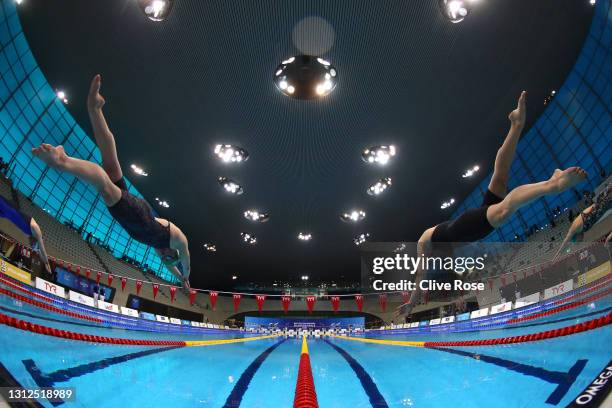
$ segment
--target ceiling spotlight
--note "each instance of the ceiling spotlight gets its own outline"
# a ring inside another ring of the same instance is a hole
[[[237,280],[238,277],[236,275],[232,275],[231,279],[232,277],[232,280]]]
[[[367,163],[377,164],[382,165],[386,165],[392,157],[396,155],[396,149],[394,145],[382,145],[380,146],[375,146],[365,149],[362,154],[362,159]]]
[[[175,0],[138,0],[139,6],[147,18],[153,21],[162,21],[166,19],[170,13],[173,7]]]
[[[595,6],[596,2],[596,0],[589,0],[590,5]],[[18,1],[18,4],[20,4],[20,1]]]
[[[244,242],[248,244],[249,245],[254,245],[258,242],[257,241],[256,237],[252,235],[247,233],[241,232],[240,234]]]
[[[263,213],[256,210],[248,210],[244,212],[244,217],[249,220],[255,222],[261,222],[259,223],[267,222],[269,219],[269,213]]]
[[[298,239],[302,241],[310,241],[312,238],[312,234],[308,233],[306,233],[300,232],[298,235]]]
[[[232,194],[239,195],[243,194],[244,190],[243,189],[239,184],[232,180],[226,177],[219,177],[218,179],[218,183],[223,187],[225,191]]]
[[[439,6],[442,13],[447,19],[453,23],[458,23],[464,20],[465,17],[470,13],[471,9],[471,3],[475,3],[475,0],[439,0]]]
[[[471,177],[476,173],[479,171],[479,165],[478,167],[477,165],[470,169],[469,169],[464,173],[462,175],[463,178],[467,178]]]
[[[378,180],[374,185],[370,186],[367,190],[367,194],[369,195],[373,195],[374,196],[382,194],[389,186],[391,186],[392,182],[390,177],[386,177]]]
[[[18,5],[22,4],[23,0],[15,0],[15,3]]]
[[[62,90],[57,90],[56,93],[57,98],[61,100],[64,104],[67,104],[68,102],[67,96],[65,92]],[[22,4],[20,3],[19,3],[17,4]]]
[[[361,233],[353,239],[354,244],[357,246],[359,246],[366,242],[369,239],[370,235],[369,233]]]
[[[223,145],[219,144],[215,146],[214,152],[223,162],[227,163],[231,163],[242,162],[248,160],[249,156],[248,152],[240,147],[227,144]]]
[[[309,279],[309,276],[307,275],[302,275],[301,278],[301,280],[306,281],[310,280]]]
[[[446,209],[450,207],[455,203],[455,199],[453,198],[452,197],[449,201],[443,202],[440,208],[442,209]]]
[[[130,166],[135,174],[146,177],[147,175],[148,177],[148,173],[147,173],[141,168],[134,164],[130,164],[132,165]]]
[[[545,106],[552,101],[556,94],[556,90],[552,90],[549,95],[546,96],[544,100],[544,106]]]
[[[206,251],[211,252],[217,252],[216,245],[208,243],[204,243],[204,245],[203,246]]]
[[[351,210],[340,215],[340,219],[345,222],[357,222],[361,221],[366,217],[366,213],[362,210]]]
[[[338,82],[337,71],[328,61],[314,56],[306,55],[299,55],[288,59],[284,61],[277,67],[273,80],[277,88],[284,94],[296,99],[310,99],[323,97],[331,93],[335,88]]]
[[[157,197],[155,197],[155,201],[156,201],[158,205],[164,208],[169,208],[169,203],[167,201],[163,200],[161,200]]]

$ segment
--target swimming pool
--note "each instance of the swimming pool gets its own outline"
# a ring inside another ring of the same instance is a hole
[[[308,338],[308,351],[318,403],[322,407],[472,407],[477,406],[537,407],[566,406],[580,394],[611,361],[612,326],[608,325],[612,308],[611,279],[586,288],[554,300],[545,310],[536,308],[524,312],[522,318],[499,317],[476,329],[458,324],[441,326],[436,331],[418,330],[371,331],[362,337],[344,338],[340,337]],[[4,386],[9,382],[30,388],[51,387],[58,389],[72,386],[76,391],[74,401],[59,402],[37,401],[43,406],[138,406],[287,407],[293,405],[302,345],[301,338],[247,335],[239,331],[213,330],[167,325],[127,325],[128,318],[109,319],[110,314],[55,299],[16,282],[0,279],[0,314],[4,317],[0,326],[0,360]],[[526,335],[542,332],[557,333],[546,340],[508,344],[468,346],[461,342],[514,337],[518,341],[531,339]],[[578,327],[588,321],[600,321],[600,326],[562,337],[564,327]],[[8,322],[22,328],[7,326],[8,317],[31,324]],[[123,344],[107,344],[114,339],[122,339]],[[151,340],[155,345],[138,345]]]

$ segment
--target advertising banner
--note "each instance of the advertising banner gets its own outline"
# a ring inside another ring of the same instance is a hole
[[[23,283],[30,285],[31,283],[31,274],[18,268],[15,266],[3,260],[0,260],[0,272],[1,272]]]
[[[484,308],[482,309],[481,309],[471,312],[470,317],[471,319],[475,318],[487,316],[489,313],[489,308]]]
[[[90,280],[83,276],[79,276],[67,271],[66,269],[60,267],[56,267],[55,270],[57,274],[57,283],[72,289],[88,296],[93,296],[94,292],[100,293],[101,290],[106,302],[110,302],[112,300],[114,293],[114,289],[102,284],[96,284],[94,281]]]
[[[122,306],[121,309],[121,314],[133,317],[139,317],[139,314],[137,310]]]
[[[573,280],[571,279],[553,286],[548,288],[544,292],[544,299],[549,299],[556,296],[566,293],[573,290]]]
[[[69,292],[69,299],[72,301],[83,304],[88,306],[95,307],[95,303],[93,298],[71,290]]]
[[[512,308],[512,302],[506,302],[504,303],[492,306],[491,309],[490,314],[494,314],[511,310]]]
[[[119,313],[119,307],[116,305],[112,303],[105,302],[100,300],[99,302],[98,300],[98,308],[104,310],[116,313]]]
[[[65,298],[65,290],[63,287],[54,284],[38,277],[36,277],[36,288],[42,290],[46,292],[60,297]]]
[[[154,314],[146,312],[142,312],[143,311],[139,312],[139,314],[142,319],[151,320],[156,320],[156,318]]]
[[[607,275],[611,272],[611,263],[612,262],[608,261],[590,270],[586,274],[586,284],[591,283]]]
[[[518,298],[516,299],[515,304],[515,308],[519,308],[525,306],[539,302],[540,298],[540,293],[534,293],[532,294],[524,297]]]
[[[257,328],[262,327],[267,328],[271,326],[278,327],[279,329],[288,328],[327,328],[332,327],[343,328],[347,328],[350,326],[353,328],[364,328],[365,322],[365,317],[337,318],[280,318],[255,317],[247,316],[245,318],[245,328]]]
[[[159,315],[155,315],[156,319],[158,322],[162,322],[169,323],[170,321],[168,317],[167,316]]]

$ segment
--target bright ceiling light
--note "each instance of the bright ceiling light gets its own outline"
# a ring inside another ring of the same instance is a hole
[[[169,204],[167,201],[159,199],[158,197],[155,197],[155,201],[156,201],[158,205],[164,208],[169,208],[170,205]]]
[[[321,58],[308,55],[299,55],[281,62],[275,71],[274,82],[277,88],[284,94],[296,99],[310,99],[324,97],[334,90],[338,82],[337,75],[337,70],[327,61]]]
[[[249,156],[248,152],[244,149],[237,146],[226,144],[219,144],[215,146],[214,153],[222,162],[227,163],[237,163],[242,162],[248,160]]]
[[[255,245],[257,242],[257,238],[253,235],[248,233],[242,232],[240,234],[242,238],[243,242],[244,242],[249,245]]]
[[[446,209],[450,207],[455,203],[455,199],[453,198],[452,197],[449,201],[443,202],[440,208],[442,209]]]
[[[462,175],[463,178],[467,178],[471,177],[476,173],[478,172],[480,168],[477,165],[472,168],[465,171]]]
[[[137,0],[140,8],[147,18],[153,21],[162,21],[166,19],[169,15],[174,5],[175,0]]]
[[[370,235],[369,233],[361,233],[353,239],[354,244],[357,246],[359,246],[366,242],[369,239]]]
[[[130,166],[134,173],[140,176],[144,176],[144,177],[148,176],[148,173],[138,166],[134,164],[130,164],[132,165]]]
[[[269,213],[266,213],[260,212],[256,210],[248,210],[244,212],[244,217],[249,220],[255,222],[261,222],[259,223],[267,222],[269,219]]]
[[[453,23],[458,23],[464,20],[464,18],[470,13],[472,6],[470,4],[476,2],[473,0],[439,0],[439,6],[442,13],[447,19]]]
[[[231,280],[237,280],[238,278],[238,276],[234,275],[233,274],[231,278],[233,279]]]
[[[67,104],[68,102],[67,96],[64,90],[57,90],[56,93],[57,98],[61,100],[64,104]],[[19,2],[18,4],[20,4]]]
[[[218,183],[223,187],[225,191],[232,194],[239,195],[243,194],[244,191],[242,187],[236,182],[226,177],[219,177],[218,179]]]
[[[589,0],[590,5],[594,6],[596,4],[596,0]],[[20,4],[20,1],[17,3]]]
[[[204,243],[204,245],[203,246],[206,251],[211,252],[217,252],[216,245],[208,243]]]
[[[306,233],[300,232],[298,235],[298,239],[302,241],[310,241],[312,238],[312,234],[308,233]]]
[[[367,194],[369,195],[373,195],[374,196],[382,194],[389,186],[391,186],[392,182],[390,177],[386,177],[380,179],[374,184],[370,186],[367,190]]]
[[[306,281],[310,280],[309,279],[309,276],[307,275],[302,275],[301,278],[301,280]]]
[[[364,150],[362,154],[362,160],[367,163],[373,164],[377,164],[383,166],[387,164],[390,160],[390,159],[396,155],[396,149],[394,145],[381,145],[379,146],[373,146]]]
[[[357,222],[361,221],[366,218],[366,213],[362,210],[361,210],[355,209],[357,210],[352,210],[344,213],[340,215],[340,219],[345,222]]]

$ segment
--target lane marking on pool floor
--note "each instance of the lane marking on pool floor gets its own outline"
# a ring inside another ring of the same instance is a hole
[[[489,339],[460,341],[408,341],[388,340],[334,335],[330,337],[346,340],[394,346],[421,347],[457,347],[486,346],[510,344],[537,341],[566,336],[592,330],[612,323],[612,313],[608,313],[607,315],[591,320],[562,328],[529,334],[524,335]]]

